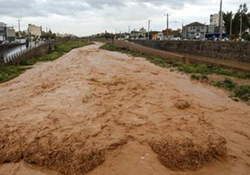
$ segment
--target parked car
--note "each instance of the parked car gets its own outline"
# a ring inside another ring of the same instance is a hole
[[[182,39],[179,37],[174,37],[169,40],[177,41]]]
[[[230,41],[230,39],[226,37],[225,37],[221,40],[224,41]]]

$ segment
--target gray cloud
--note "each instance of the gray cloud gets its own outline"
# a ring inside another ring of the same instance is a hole
[[[45,17],[51,14],[55,14],[69,16],[79,14],[77,13],[82,13],[96,9],[102,10],[106,7],[113,7],[117,8],[122,7],[126,7],[128,3],[134,3],[139,6],[145,4],[156,6],[166,6],[172,8],[182,8],[186,4],[197,2],[201,2],[197,0],[167,0],[169,1],[163,0],[70,0],[72,1],[66,0],[24,0],[26,1],[20,0],[0,0],[0,15],[3,15],[17,17],[43,16]]]
[[[0,21],[17,27],[16,18],[22,18],[21,28],[26,29],[28,23],[32,23],[46,27],[46,26],[51,28],[57,32],[70,32],[79,35],[86,35],[107,30],[112,32],[117,31],[126,31],[129,24],[133,30],[142,27],[147,27],[147,20],[152,19],[152,28],[155,30],[161,30],[166,27],[166,20],[163,13],[171,13],[170,20],[179,21],[179,24],[170,24],[172,28],[181,27],[182,23],[186,24],[193,21],[199,21],[203,23],[208,23],[210,14],[219,12],[219,0],[212,0],[208,1],[202,0],[0,0]],[[224,0],[224,11],[236,11],[240,3],[245,3],[241,0]]]

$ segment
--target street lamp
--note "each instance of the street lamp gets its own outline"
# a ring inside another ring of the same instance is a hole
[[[220,6],[219,19],[219,24],[220,36],[220,40],[222,40],[222,19],[223,21],[222,16],[222,0],[220,0]]]
[[[149,34],[150,36],[150,26],[151,20],[148,20],[148,41],[150,38]]]

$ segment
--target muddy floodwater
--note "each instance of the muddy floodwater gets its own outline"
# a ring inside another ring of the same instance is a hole
[[[205,175],[226,175],[230,174],[247,175],[250,171],[250,108],[246,103],[232,101],[226,92],[215,87],[191,81],[189,76],[158,67],[148,62],[143,58],[136,58],[120,53],[100,50],[101,43],[76,49],[53,62],[39,63],[15,79],[0,85],[0,175],[49,175],[70,174],[105,175]]]

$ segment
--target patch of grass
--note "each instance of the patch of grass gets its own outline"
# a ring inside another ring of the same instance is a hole
[[[204,81],[208,81],[209,79],[210,78],[206,75],[202,75],[201,79]]]
[[[167,67],[169,65],[168,60],[157,57],[150,56],[146,56],[146,59],[150,62],[161,67]]]
[[[230,91],[234,90],[237,86],[238,85],[231,80],[232,79],[227,78],[222,82],[219,81],[215,83],[215,86],[220,88],[224,88]]]
[[[241,73],[233,70],[221,68],[217,66],[209,66],[202,64],[194,64],[196,65],[181,63],[183,62],[177,62],[172,65],[175,67],[180,71],[190,74],[191,73],[209,74],[215,73],[215,74],[231,76],[243,79],[250,79],[250,74],[248,73]]]
[[[20,65],[32,65],[38,62],[53,61],[57,59],[63,55],[65,53],[69,52],[73,49],[85,46],[92,44],[93,44],[92,42],[80,41],[72,41],[74,40],[70,41],[60,44],[56,46],[55,51],[54,51],[51,53],[42,56],[31,58],[33,59],[22,60],[24,61],[20,62]]]
[[[231,95],[230,97],[235,101],[240,101],[235,98],[238,98],[245,101],[249,101],[250,99],[250,85],[243,85],[239,86],[230,79],[226,78],[228,79],[226,79],[222,82],[218,82],[214,85],[220,88],[225,88],[233,93]]]
[[[192,76],[191,74],[191,79],[196,80],[198,80],[199,81],[201,77],[199,75],[193,74]]]
[[[223,85],[223,83],[219,81],[214,84],[217,88],[218,86],[220,89]]]
[[[126,49],[121,49],[110,44],[106,44],[100,47],[100,49],[102,49],[111,51],[115,51],[123,53],[136,57],[144,57],[150,62],[161,67],[167,67],[168,64],[169,66],[169,60],[163,59],[159,57],[146,55],[144,54]]]
[[[30,59],[25,60],[21,61],[20,65],[16,66],[11,66],[7,65],[3,67],[0,68],[0,83],[2,83],[10,80],[16,77],[22,73],[27,69],[27,66],[32,65],[38,62],[45,61],[52,61],[57,59],[63,55],[63,54],[68,52],[75,48],[86,46],[94,43],[90,42],[82,41],[76,41],[72,40],[58,45],[55,50],[51,53],[41,56]]]
[[[106,44],[100,47],[100,49],[102,49],[112,51],[120,51],[123,49],[119,49],[119,48],[114,46],[110,44]]]
[[[225,69],[218,66],[208,66],[204,64],[194,64],[196,65],[190,64],[185,64],[187,63],[176,61],[178,62],[174,62],[172,66],[176,68],[179,71],[184,72],[188,74],[192,74],[199,73],[204,75],[205,74],[210,74],[215,73],[215,74],[231,76],[243,79],[250,79],[250,73],[243,73],[235,71],[236,70]],[[166,59],[158,57],[145,55],[138,52],[131,51],[126,49],[121,49],[110,44],[106,44],[99,48],[111,51],[116,51],[139,57],[142,56],[152,63],[153,63],[162,67],[167,67],[170,61]]]
[[[226,78],[223,83],[224,83],[225,88],[226,88],[231,91],[236,88],[237,84],[232,81],[231,79],[227,78]]]
[[[6,67],[1,67],[0,70],[0,83],[2,83],[10,80],[16,77],[22,73],[27,69],[27,67],[19,66],[4,66]]]
[[[250,99],[250,85],[245,85],[241,86],[238,86],[235,90],[234,92],[236,97],[237,97],[245,101],[249,101]]]
[[[250,79],[250,74],[248,73],[243,73],[228,69],[226,69],[216,66],[208,66],[204,64],[198,64],[194,65],[190,64],[187,64],[183,62],[173,62],[171,66],[174,67],[169,70],[172,71],[177,70],[188,74],[192,74],[190,79],[198,80],[209,81],[209,77],[206,75],[212,74],[216,74],[229,76],[236,77],[242,79]],[[228,78],[221,82],[216,82],[214,85],[217,87],[226,89],[232,93],[232,98],[235,97],[239,98],[243,100],[248,101],[250,98],[250,85],[240,86],[239,86],[230,79]],[[114,46],[110,44],[106,44],[99,48],[111,51],[115,51],[125,53],[133,56],[140,57],[144,57],[150,62],[162,67],[169,67],[167,66],[171,64],[170,60],[158,57],[146,55],[144,55],[138,52],[131,51],[126,49],[121,49]],[[199,74],[201,75],[196,75]]]

